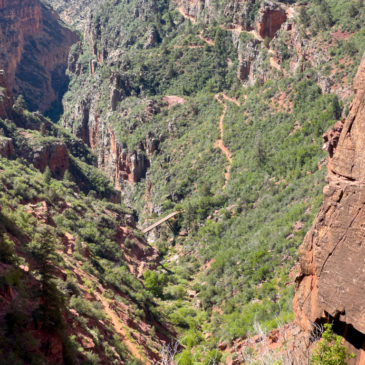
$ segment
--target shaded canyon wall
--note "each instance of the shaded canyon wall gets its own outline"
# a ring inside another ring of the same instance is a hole
[[[68,83],[65,73],[70,46],[79,39],[74,33],[61,24],[57,14],[38,0],[0,0],[0,68],[6,77],[9,91],[15,94],[22,94],[25,98],[30,109],[46,112],[51,116],[57,117],[62,111],[61,99]]]

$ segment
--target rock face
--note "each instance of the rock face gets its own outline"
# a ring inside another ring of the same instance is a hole
[[[339,139],[343,128],[343,122],[345,121],[339,121],[323,135],[324,144],[323,149],[326,149],[328,152],[331,159],[338,144]]]
[[[67,148],[65,144],[61,142],[55,142],[41,145],[33,150],[33,165],[38,169],[43,172],[46,168],[48,166],[54,175],[58,177],[62,177],[69,166],[69,157]]]
[[[0,46],[2,50],[0,57],[0,69],[4,71],[10,90],[17,94],[23,94],[29,106],[32,110],[48,111],[52,114],[60,113],[62,95],[67,87],[67,79],[65,75],[67,64],[67,57],[70,47],[78,38],[75,34],[60,24],[58,16],[38,0],[0,0]]]
[[[252,73],[251,71],[252,67],[252,63],[254,63],[257,59],[259,55],[259,47],[260,43],[258,40],[254,39],[255,40],[250,40],[245,48],[241,54],[240,53],[239,64],[237,74],[237,78],[241,81],[245,81],[252,77]]]
[[[81,1],[77,0],[48,0],[48,3],[57,11],[64,22],[82,30],[87,20],[91,9],[95,8],[102,0],[85,0]]]
[[[281,25],[287,20],[287,16],[285,11],[277,4],[272,2],[265,2],[263,7],[261,8],[257,22],[257,30],[260,36],[263,38],[267,37],[271,39],[275,36],[276,32],[280,29]]]
[[[365,158],[365,54],[354,82],[355,97],[348,116],[345,121],[337,146],[332,152],[328,165],[328,184],[324,189],[324,199],[320,212],[316,218],[312,228],[307,234],[300,250],[300,258],[301,272],[297,279],[297,289],[294,301],[294,309],[297,321],[301,328],[309,334],[311,330],[311,322],[319,323],[329,320],[334,322],[334,330],[346,339],[352,351],[357,353],[356,363],[363,364],[365,360],[365,284],[364,258],[365,254],[365,231],[364,227],[365,217],[365,172],[364,168]]]
[[[8,109],[11,107],[12,103],[11,92],[10,94],[9,89],[4,70],[0,70],[0,118],[6,118],[8,113]]]
[[[8,138],[0,136],[0,156],[7,158],[10,158],[14,156],[15,154],[13,143],[11,138]]]
[[[79,129],[73,130],[74,134],[81,138],[87,145],[89,145],[97,157],[97,163],[115,183],[115,187],[119,190],[123,190],[126,184],[132,184],[140,181],[140,179],[145,177],[148,168],[150,164],[147,155],[152,153],[157,147],[158,143],[152,136],[147,136],[145,144],[141,145],[139,151],[129,151],[118,142],[112,126],[108,125],[108,121],[98,116],[93,104],[90,104],[81,102],[76,109],[81,111],[82,119],[82,123]]]
[[[251,19],[250,14],[255,8],[255,2],[247,0],[233,0],[227,1],[223,9],[218,10],[213,1],[209,0],[176,0],[176,5],[180,12],[186,17],[191,19],[192,21],[197,20],[202,21],[207,24],[209,24],[215,21],[219,21],[220,17],[223,13],[230,23],[235,26],[241,26],[245,29],[250,31],[254,26]]]

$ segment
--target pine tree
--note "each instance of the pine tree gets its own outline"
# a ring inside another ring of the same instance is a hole
[[[40,296],[41,300],[41,304],[34,316],[36,320],[38,319],[45,329],[59,329],[62,323],[61,310],[63,306],[63,299],[56,286],[53,280],[54,276],[54,263],[56,259],[55,244],[54,237],[50,228],[46,227],[41,229],[38,229],[33,239],[28,246],[30,252],[34,259],[35,264],[33,268],[38,274],[41,287]]]
[[[23,96],[24,95],[19,95],[16,100],[14,104],[14,110],[17,112],[22,112],[27,107],[26,104],[25,100]]]
[[[221,91],[225,88],[226,66],[226,48],[225,35],[225,31],[220,28],[218,28],[215,35],[214,46],[215,55],[215,59],[216,77],[218,85],[218,90]]]
[[[49,185],[51,181],[52,175],[50,168],[47,166],[43,174],[43,176],[45,184]]]
[[[300,10],[299,18],[301,23],[306,27],[308,27],[310,24],[310,18],[305,7],[302,7]]]

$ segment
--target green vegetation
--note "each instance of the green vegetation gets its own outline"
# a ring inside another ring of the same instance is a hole
[[[249,31],[255,24],[261,1],[246,2],[233,6],[230,0],[217,0],[202,11],[195,24],[183,18],[173,2],[165,0],[105,0],[91,15],[92,36],[73,46],[70,57],[76,63],[69,90],[65,96],[63,122],[73,133],[87,140],[93,132],[96,143],[93,147],[101,165],[111,149],[112,131],[121,150],[137,153],[148,162],[148,174],[134,185],[122,187],[122,194],[136,212],[122,203],[110,180],[96,166],[96,156],[79,139],[39,114],[27,111],[22,96],[16,100],[10,120],[0,120],[1,138],[10,138],[17,153],[9,159],[1,158],[0,225],[1,291],[15,290],[24,302],[30,297],[35,304],[25,310],[17,303],[7,309],[0,345],[11,349],[7,362],[42,363],[41,338],[30,338],[22,329],[29,321],[43,332],[55,328],[63,342],[65,362],[98,364],[103,361],[137,363],[113,328],[100,329],[96,324],[110,321],[99,298],[103,297],[110,307],[126,310],[131,321],[170,322],[177,331],[182,350],[176,357],[177,364],[214,364],[225,361],[226,354],[218,352],[218,344],[253,335],[259,326],[265,332],[291,321],[295,274],[292,269],[298,259],[298,248],[319,209],[324,184],[326,153],[321,150],[323,133],[347,112],[350,99],[345,91],[351,84],[365,44],[365,6],[360,0],[285,1],[299,6],[298,17],[294,19],[296,44],[290,31],[282,29],[272,41],[268,36],[261,43]],[[132,223],[135,212],[141,224],[177,210],[183,212],[171,222],[172,232],[160,227],[154,243],[159,252],[159,261],[136,270],[134,259],[150,249]],[[69,156],[68,171],[52,171],[47,165],[42,173],[32,166],[34,153],[61,143],[66,146]],[[349,356],[327,326],[322,339],[312,358],[314,364],[342,364]],[[92,339],[96,351],[82,349],[80,337],[67,337],[63,314],[78,313],[74,324]],[[219,122],[224,110],[223,143],[233,157],[228,182],[225,175],[229,162],[217,143],[220,138]],[[247,79],[239,80],[236,71],[246,65]],[[180,98],[175,106],[167,96]],[[156,337],[156,327],[151,328],[150,338]],[[274,60],[279,67],[269,66]]]
[[[80,89],[87,94],[83,100],[98,116],[98,122],[112,128],[121,147],[129,151],[137,151],[150,161],[146,178],[124,192],[138,213],[140,222],[153,220],[174,210],[185,211],[172,222],[174,234],[162,228],[155,243],[160,252],[161,266],[144,274],[144,284],[149,294],[155,298],[163,317],[168,319],[179,332],[184,349],[177,357],[179,364],[220,362],[221,355],[216,352],[218,342],[229,341],[253,334],[257,323],[266,332],[292,319],[293,275],[291,271],[297,259],[297,250],[319,209],[324,181],[326,153],[321,150],[323,133],[346,113],[350,100],[341,95],[340,86],[351,84],[365,44],[363,28],[365,12],[363,1],[318,0],[312,2],[286,1],[287,5],[298,3],[298,17],[294,20],[304,52],[319,55],[315,60],[299,56],[290,32],[281,29],[273,40],[268,39],[262,44],[254,39],[253,34],[245,31],[238,34],[229,30],[233,24],[249,28],[254,27],[261,1],[253,1],[245,8],[233,7],[230,1],[215,1],[211,7],[203,9],[196,23],[188,21],[169,2],[107,1],[94,14],[92,26],[97,32],[93,51],[87,42],[74,48],[82,68],[81,75],[72,75],[71,87],[65,98],[67,109],[62,121],[75,130],[80,130],[83,119],[71,113],[79,102]],[[223,143],[229,150],[233,158],[229,179],[225,187],[225,171],[229,162],[216,144],[220,134],[218,123],[224,106],[215,99],[216,93],[223,93],[238,100],[239,104],[223,99],[226,106]],[[241,59],[250,64],[250,79],[243,83],[237,79],[237,69]],[[90,76],[88,61],[106,55],[104,63],[98,62],[94,75]],[[168,105],[165,97],[178,94],[185,101],[181,104]],[[120,94],[113,106],[110,98],[111,83]],[[270,66],[273,53],[280,61],[281,72]],[[146,140],[157,140],[153,153],[149,153]],[[153,208],[152,213],[146,209],[146,197]],[[95,89],[100,96],[94,101]],[[209,24],[202,22],[208,16]]]
[[[0,348],[5,350],[1,363],[28,363],[41,364],[50,362],[45,346],[54,346],[46,340],[51,337],[55,343],[59,341],[63,359],[66,364],[100,364],[99,354],[110,363],[119,363],[122,359],[132,362],[133,356],[122,345],[122,339],[111,327],[103,322],[107,320],[103,304],[95,299],[90,301],[85,298],[85,290],[92,299],[101,286],[109,288],[109,300],[123,296],[123,300],[137,316],[158,318],[152,294],[130,272],[116,237],[121,227],[127,227],[132,233],[134,229],[128,225],[132,211],[120,203],[112,203],[107,199],[117,195],[109,180],[92,165],[93,158],[89,150],[78,140],[36,113],[30,113],[21,107],[19,101],[14,112],[16,124],[10,120],[0,120],[2,138],[11,139],[15,152],[11,159],[0,158],[1,183],[0,200],[0,290],[3,298],[0,331]],[[66,171],[63,178],[52,172],[48,165],[43,173],[32,166],[33,148],[47,148],[50,139],[55,143],[62,143],[69,146],[70,157],[79,170]],[[81,333],[90,337],[96,346],[91,352],[84,350]],[[64,320],[71,318],[71,310],[77,313],[72,326]],[[81,173],[83,184],[76,184]],[[68,333],[76,333],[77,337],[70,337]]]
[[[354,354],[350,354],[346,347],[342,343],[342,337],[334,334],[332,330],[332,325],[326,323],[324,326],[324,331],[322,335],[322,339],[318,343],[312,355],[311,360],[311,364],[316,365],[346,365],[351,358],[355,357]]]
[[[153,295],[157,297],[161,297],[163,294],[163,288],[166,282],[166,278],[165,275],[156,273],[155,271],[150,271],[146,270],[144,274],[144,280],[145,278],[144,284],[146,289],[150,291]]]

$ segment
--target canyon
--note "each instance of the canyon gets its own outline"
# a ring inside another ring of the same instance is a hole
[[[223,363],[234,365],[252,361],[301,365],[311,360],[325,323],[332,323],[332,329],[355,356],[348,364],[362,364],[365,360],[365,339],[362,243],[363,236],[365,72],[364,39],[362,25],[365,12],[362,4],[350,0],[355,9],[338,12],[336,1],[324,0],[314,3],[270,1],[120,0],[110,1],[48,0],[48,5],[38,0],[0,0],[0,259],[0,299],[0,330],[6,334],[0,345],[7,348],[5,361],[85,364],[170,364]],[[161,217],[170,217],[160,226]]]

